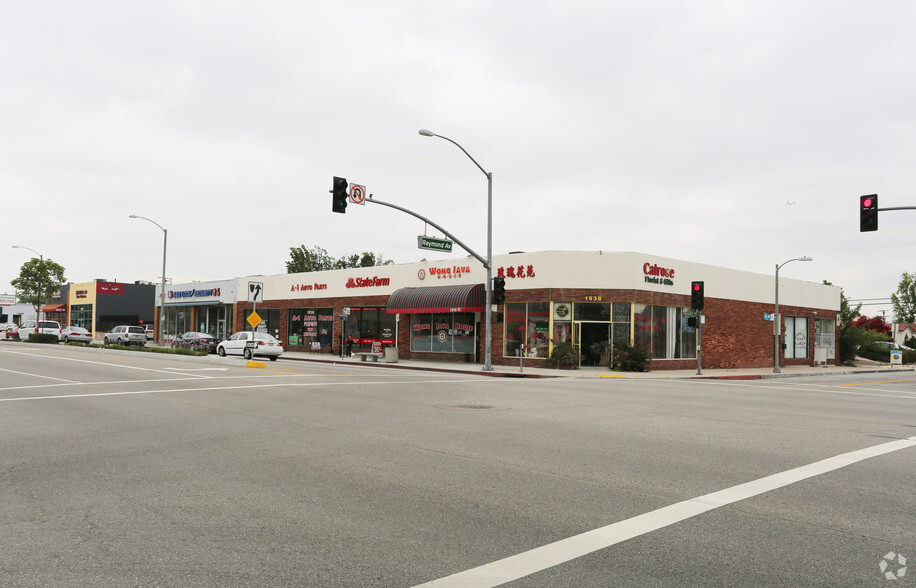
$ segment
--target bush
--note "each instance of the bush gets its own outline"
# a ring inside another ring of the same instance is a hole
[[[570,341],[555,344],[550,356],[549,361],[550,365],[556,366],[573,367],[578,367],[580,363],[580,356],[579,351]]]
[[[873,343],[871,344],[862,346],[859,350],[859,356],[875,361],[889,363],[891,348]],[[902,360],[904,364],[912,364],[916,363],[916,351],[907,349],[902,350],[903,355]]]
[[[636,346],[631,346],[626,343],[620,342],[614,344],[614,350],[612,358],[612,362],[609,367],[614,371],[635,372],[643,372],[647,371],[646,366],[648,362],[648,358],[642,347]]]
[[[59,344],[59,338],[56,334],[42,333],[33,333],[28,336],[28,341],[32,343]]]

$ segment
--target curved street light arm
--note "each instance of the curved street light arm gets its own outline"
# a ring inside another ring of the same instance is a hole
[[[424,129],[419,131],[418,133],[424,136],[432,136],[440,138],[450,142],[459,148],[484,174],[486,176],[490,179],[490,173],[485,170],[460,144],[453,140],[449,138],[432,132]]]

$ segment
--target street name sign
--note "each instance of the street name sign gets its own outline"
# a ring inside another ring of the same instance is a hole
[[[442,239],[432,238],[424,236],[418,236],[418,248],[437,251],[451,252],[452,250],[453,241]]]

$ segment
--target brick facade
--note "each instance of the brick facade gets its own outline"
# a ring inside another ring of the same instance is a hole
[[[774,311],[771,304],[713,298],[706,296],[704,313],[705,319],[701,332],[702,368],[768,367],[773,365],[773,323],[764,319],[764,314]],[[507,302],[583,302],[588,297],[600,296],[601,302],[621,302],[689,308],[689,295],[636,290],[609,290],[558,288],[521,289],[507,291]],[[278,309],[280,313],[278,328],[281,342],[288,344],[289,309],[327,307],[334,308],[334,316],[340,316],[343,307],[386,307],[388,295],[375,295],[344,298],[311,298],[307,300],[269,300],[257,305],[257,309]],[[797,316],[808,318],[808,357],[804,359],[786,359],[781,351],[780,365],[810,365],[814,363],[815,328],[813,319],[836,319],[836,311],[780,305],[782,316]],[[462,362],[468,360],[463,353],[410,352],[410,319],[403,314],[398,324],[398,352],[400,357],[447,362]],[[492,364],[518,367],[519,357],[503,357],[503,324],[496,319],[505,307],[500,307],[493,320]],[[689,369],[697,367],[697,359],[652,360],[650,370]],[[482,364],[484,351],[484,313],[480,311],[477,326],[477,362]],[[235,305],[234,324],[238,330],[245,326],[245,311],[251,309],[252,303],[240,302]],[[523,365],[527,367],[546,367],[549,360],[541,358],[524,358]],[[340,354],[340,335],[336,328],[330,353]],[[289,347],[291,351],[309,351],[303,347]],[[836,359],[830,359],[827,363],[835,363]]]

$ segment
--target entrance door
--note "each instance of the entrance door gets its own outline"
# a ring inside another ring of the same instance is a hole
[[[608,364],[611,347],[610,340],[611,323],[581,322],[573,322],[573,339],[580,352],[580,366],[604,366]]]

